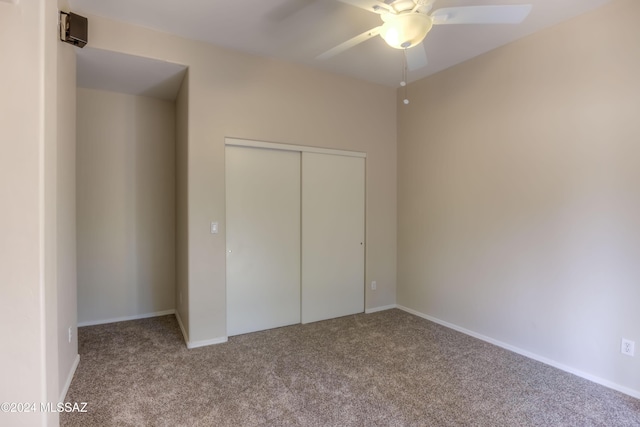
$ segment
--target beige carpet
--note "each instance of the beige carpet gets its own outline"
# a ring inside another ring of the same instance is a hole
[[[390,310],[368,315],[358,315],[305,325],[300,325],[233,337],[225,344],[186,350],[176,319],[172,316],[81,328],[79,333],[81,361],[65,401],[88,402],[88,413],[61,414],[61,426],[529,426],[640,426],[640,401],[537,362],[448,329],[399,310]]]

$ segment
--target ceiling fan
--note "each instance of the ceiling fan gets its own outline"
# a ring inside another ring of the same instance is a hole
[[[379,15],[382,21],[381,25],[356,36],[321,54],[316,58],[321,60],[330,58],[376,36],[380,35],[389,46],[398,49],[404,49],[406,56],[406,65],[409,70],[415,70],[427,66],[427,57],[422,42],[433,25],[464,24],[514,24],[521,23],[527,16],[532,8],[531,4],[470,6],[442,8],[432,11],[435,0],[337,0],[343,3],[349,4]]]

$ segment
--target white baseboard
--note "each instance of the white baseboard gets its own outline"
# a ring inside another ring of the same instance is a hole
[[[80,355],[78,354],[75,358],[66,380],[60,395],[58,402],[65,402],[65,399],[71,383],[76,371],[80,361]]]
[[[184,326],[178,310],[175,311],[175,316],[176,318],[182,333],[184,341],[188,348],[189,339],[188,335]]]
[[[112,323],[126,321],[135,320],[168,315],[175,314],[175,309],[166,310],[150,313],[114,318],[98,320],[82,322],[78,322],[78,327],[91,326]]]
[[[183,324],[182,320],[178,311],[176,309],[175,315],[183,335],[184,340],[187,347],[189,349],[224,343],[228,341],[228,336],[220,337],[208,340],[196,341],[190,341],[189,337]]]
[[[179,314],[174,308],[169,310],[162,311],[138,315],[107,319],[79,323],[77,327],[91,326],[111,323],[134,320],[163,316],[172,314],[176,317],[186,344],[189,349],[228,342],[228,337],[219,337],[208,340],[192,341],[191,342]]]
[[[397,308],[417,316],[473,337],[505,349],[532,359],[593,382],[636,398],[640,399],[640,392],[599,377],[593,375],[579,370],[550,359],[486,336],[445,321],[439,319],[397,304]]]
[[[397,306],[396,304],[392,304],[390,305],[377,307],[366,309],[365,312],[367,314],[393,309],[398,307]]]
[[[212,345],[224,343],[228,341],[228,336],[223,336],[225,337],[220,337],[207,340],[195,341],[191,341],[187,342],[187,348],[190,349]]]

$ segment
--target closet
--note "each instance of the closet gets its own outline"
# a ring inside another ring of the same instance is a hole
[[[231,139],[227,139],[225,153],[226,183],[227,293],[227,332],[230,336],[299,323],[305,323],[364,312],[365,159],[363,153],[349,152]]]

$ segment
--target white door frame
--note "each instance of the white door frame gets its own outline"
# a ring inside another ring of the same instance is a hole
[[[270,149],[279,150],[303,152],[308,152],[324,154],[340,155],[345,156],[366,158],[367,154],[363,152],[349,151],[317,147],[293,145],[289,144],[277,143],[233,138],[227,137],[225,140],[225,146],[238,146]]]

